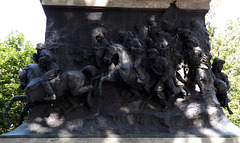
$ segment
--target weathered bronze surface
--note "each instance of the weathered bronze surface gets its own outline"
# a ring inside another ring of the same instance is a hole
[[[207,10],[186,11],[177,7],[182,1],[172,2],[168,9],[141,9],[111,8],[67,7],[52,6],[46,5],[47,1],[43,1],[45,11],[48,18],[45,43],[37,46],[37,53],[33,56],[36,63],[27,65],[20,75],[20,88],[25,89],[25,95],[14,97],[6,109],[5,115],[6,118],[13,102],[20,100],[28,103],[21,114],[20,127],[9,134],[59,134],[64,133],[72,135],[127,135],[131,134],[138,135],[206,135],[210,132],[214,134],[228,135],[236,135],[237,128],[225,116],[221,107],[228,107],[229,114],[233,114],[228,105],[230,101],[226,93],[230,87],[227,74],[221,72],[224,61],[218,58],[214,59],[213,63],[210,62],[211,58],[209,39],[204,19]],[[29,118],[22,124],[24,117],[29,110]]]

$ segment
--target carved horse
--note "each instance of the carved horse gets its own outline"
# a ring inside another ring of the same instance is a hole
[[[149,79],[150,81],[149,75],[146,71],[145,73],[146,79],[143,85],[142,86],[137,83],[137,75],[134,69],[133,64],[133,59],[130,53],[126,50],[124,46],[120,44],[113,44],[107,49],[103,60],[104,60],[104,62],[108,63],[112,62],[112,59],[116,56],[118,56],[118,61],[116,67],[105,76],[100,77],[99,86],[100,95],[102,95],[102,90],[103,84],[105,81],[112,82],[118,82],[118,81],[122,82],[128,86],[130,87],[130,93],[134,95],[134,91],[141,89],[139,90],[145,89],[144,92],[145,90],[148,94],[150,88],[150,84]]]
[[[51,81],[50,82],[57,97],[67,95],[76,96],[80,96],[84,93],[93,91],[92,90],[92,83],[94,78],[96,74],[96,69],[93,65],[89,65],[80,70],[75,70],[64,72],[63,72],[56,78]],[[45,91],[44,91],[39,82],[43,74],[38,64],[28,64],[21,73],[20,75],[20,79],[25,78],[26,85],[27,85],[25,93],[25,95],[18,95],[13,97],[10,102],[7,106],[6,108],[3,116],[6,117],[8,116],[8,113],[12,105],[15,101],[20,101],[27,102],[27,104],[22,112],[21,117],[21,119],[19,123],[21,124],[25,114],[36,102],[41,102],[45,101],[44,98],[46,95]],[[88,106],[91,106],[89,102],[90,98],[89,94],[88,97],[87,102]]]

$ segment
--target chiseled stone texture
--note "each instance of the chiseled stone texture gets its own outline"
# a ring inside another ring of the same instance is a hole
[[[170,3],[174,2],[176,0],[42,0],[42,4],[45,5],[65,6],[81,6],[100,7],[104,7],[131,8],[141,8],[160,9],[166,9],[168,8]],[[209,4],[210,0],[177,0],[176,6],[177,5],[180,9],[195,10],[209,10]]]
[[[240,138],[220,138],[222,137],[216,138],[201,138],[194,137],[190,138],[5,138],[1,139],[0,137],[0,142],[3,143],[44,143],[42,142],[47,143],[238,143],[240,142]]]

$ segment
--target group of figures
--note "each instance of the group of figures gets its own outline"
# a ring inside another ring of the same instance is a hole
[[[98,46],[94,48],[96,55],[97,66],[103,69],[99,84],[100,94],[101,96],[102,87],[104,81],[117,82],[123,82],[132,88],[135,88],[141,90],[149,95],[148,100],[144,103],[148,103],[154,94],[158,97],[162,106],[162,111],[165,111],[178,96],[179,95],[186,97],[190,95],[192,91],[198,91],[200,97],[204,98],[209,94],[205,93],[212,90],[211,86],[212,82],[217,93],[217,97],[222,107],[227,107],[230,114],[233,114],[228,105],[229,100],[227,93],[230,87],[228,76],[224,73],[222,71],[225,61],[219,58],[214,59],[211,67],[210,59],[212,58],[209,52],[210,48],[207,30],[203,24],[198,21],[193,21],[191,27],[192,28],[179,28],[174,32],[168,32],[162,28],[160,24],[153,19],[150,19],[148,24],[148,38],[145,40],[139,40],[137,35],[134,35],[132,31],[129,30],[119,34],[119,40],[117,44],[113,43],[110,39],[107,33],[101,33],[95,37],[98,44]],[[114,68],[109,71],[106,70],[113,62]],[[135,91],[135,97],[140,96]]]
[[[97,73],[96,67],[91,65],[86,66],[80,70],[62,71],[57,64],[54,51],[57,49],[53,46],[47,48],[45,44],[41,44],[37,44],[37,49],[36,47],[37,53],[33,54],[33,58],[36,63],[29,64],[23,69],[19,76],[21,82],[19,88],[25,90],[25,95],[20,95],[14,96],[10,102],[7,106],[3,116],[6,117],[8,116],[8,112],[15,101],[22,101],[27,103],[23,110],[22,109],[19,125],[23,123],[24,117],[31,108],[37,103],[45,102],[50,100],[53,107],[53,101],[62,96],[79,96],[85,93],[92,92],[92,85],[93,79]]]
[[[210,50],[209,37],[204,24],[197,20],[191,21],[189,25],[182,25],[180,21],[175,3],[172,3],[170,8],[158,19],[154,17],[149,18],[146,28],[147,37],[143,39],[139,37],[137,32],[129,30],[119,32],[119,41],[113,41],[110,35],[106,30],[97,34],[95,38],[96,44],[86,51],[92,51],[81,56],[91,55],[87,59],[91,62],[94,58],[94,64],[85,66],[80,70],[62,71],[58,65],[54,55],[55,48],[49,44],[37,44],[37,52],[33,57],[36,64],[30,64],[25,67],[20,75],[20,89],[26,89],[25,95],[15,96],[8,105],[4,114],[7,116],[13,102],[19,100],[28,102],[22,114],[22,119],[28,110],[37,102],[53,102],[61,96],[80,96],[84,94],[88,94],[88,98],[86,104],[90,109],[93,106],[90,100],[91,94],[98,94],[94,96],[104,96],[105,83],[110,82],[119,83],[123,88],[127,88],[132,95],[132,99],[127,99],[126,102],[132,101],[143,94],[148,96],[147,100],[143,101],[142,108],[152,100],[154,96],[158,98],[157,102],[161,107],[160,111],[167,111],[177,98],[191,96],[191,93],[197,93],[202,98],[206,98],[208,91],[216,89],[216,95],[222,107],[228,107],[229,114],[233,114],[228,105],[229,100],[227,93],[230,87],[227,75],[222,71],[225,61],[219,58],[214,58],[212,66],[210,62],[211,58]],[[174,17],[170,21],[169,17]],[[213,89],[210,85],[214,85]]]

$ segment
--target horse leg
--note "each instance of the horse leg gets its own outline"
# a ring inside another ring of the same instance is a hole
[[[72,93],[73,96],[79,96],[86,92],[88,92],[92,91],[93,87],[92,85],[86,85],[88,86],[84,86],[80,88]]]
[[[11,100],[7,106],[3,115],[4,118],[7,118],[8,117],[8,113],[10,109],[11,108],[13,103],[16,101],[28,102],[28,99],[26,95],[17,95],[19,96],[14,96]]]
[[[89,91],[87,97],[87,107],[89,110],[90,111],[91,111],[93,106],[92,99],[92,93],[93,92]]]
[[[114,74],[120,70],[120,68],[119,67],[115,67],[113,71],[112,69],[112,71],[107,74],[109,75],[103,76],[101,77],[99,83],[98,90],[99,88],[99,95],[102,96],[102,88],[104,81],[115,81],[114,76]]]
[[[72,106],[68,108],[67,111],[64,112],[65,117],[66,116],[70,113],[78,108],[79,106],[76,100],[70,99],[68,99],[68,103],[69,101],[71,105]]]
[[[167,110],[168,110],[169,107],[173,104],[175,99],[176,99],[174,95],[170,95],[168,101],[166,98],[161,100],[161,101],[164,105],[164,108],[160,111],[165,112]]]
[[[86,102],[86,105],[89,110],[91,110],[91,109],[93,106],[91,102],[92,93],[93,85],[87,85],[89,86],[84,86],[79,89],[76,95],[79,96],[85,93],[89,94],[87,96]]]
[[[99,89],[99,95],[102,96],[102,88],[103,82],[107,79],[106,76],[104,76],[100,78],[98,89]]]
[[[133,96],[131,98],[122,103],[122,105],[125,105],[129,103],[134,100],[137,96],[136,97],[132,90],[134,89],[128,89],[129,93]]]
[[[81,87],[79,90],[80,94],[82,94],[86,92],[91,92],[93,88],[93,86],[92,85],[88,85],[88,86]]]
[[[29,101],[21,112],[19,121],[18,126],[19,126],[23,123],[24,119],[25,116],[31,107],[33,107],[34,103],[31,103]]]
[[[138,89],[130,88],[130,90],[129,91],[132,96],[132,97],[123,103],[123,105],[125,105],[129,103],[142,95],[141,91],[140,93]]]
[[[230,108],[228,104],[227,105],[226,107],[230,115],[234,114],[233,113]]]
[[[149,103],[153,96],[152,94],[149,94],[149,96],[146,101],[143,102],[140,106],[140,108],[143,108],[144,107]]]

